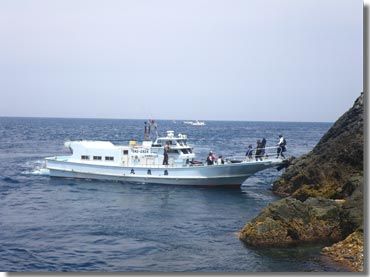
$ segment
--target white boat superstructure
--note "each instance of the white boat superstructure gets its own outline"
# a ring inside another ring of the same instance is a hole
[[[195,161],[196,156],[192,147],[188,144],[186,134],[180,134],[175,136],[174,131],[167,131],[166,136],[157,138],[153,141],[144,141],[140,144],[135,141],[131,141],[126,146],[115,145],[107,141],[69,141],[64,144],[73,154],[69,156],[46,157],[46,167],[52,177],[80,178],[125,181],[129,182],[150,183],[182,185],[241,185],[248,177],[261,170],[279,165],[284,161],[280,158],[275,158],[274,156],[264,157],[259,160],[249,160],[244,157],[238,160],[226,159],[218,164],[208,165],[204,163]],[[163,165],[165,145],[168,156],[168,165]]]

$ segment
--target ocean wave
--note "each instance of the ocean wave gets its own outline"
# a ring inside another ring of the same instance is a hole
[[[0,180],[1,180],[7,183],[17,184],[21,182],[11,177],[5,176],[0,176]]]

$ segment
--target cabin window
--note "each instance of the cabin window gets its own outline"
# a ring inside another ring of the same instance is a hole
[[[126,155],[128,155],[128,150],[123,150],[123,154]]]
[[[102,160],[102,157],[100,156],[93,156],[93,160]]]
[[[81,158],[83,160],[89,160],[89,156],[87,155],[82,155]]]
[[[177,154],[179,153],[178,150],[174,149],[170,149],[169,148],[168,153],[172,153]]]
[[[106,156],[105,159],[107,161],[113,161],[114,159],[114,157],[110,156]]]
[[[188,154],[189,153],[187,149],[181,149],[182,153],[184,154]]]
[[[168,175],[168,170],[164,170],[164,175],[168,176],[166,175]]]
[[[151,170],[149,168],[147,171],[148,176],[149,175],[151,175]]]

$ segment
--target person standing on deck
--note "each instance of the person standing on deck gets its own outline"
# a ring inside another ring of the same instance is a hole
[[[219,165],[224,164],[224,160],[222,156],[223,155],[220,155],[217,160],[217,164]]]
[[[261,157],[264,157],[265,155],[266,139],[264,137],[261,142],[261,154],[260,152]]]
[[[148,140],[148,126],[146,120],[144,123],[144,140]]]
[[[148,134],[149,138],[157,138],[158,136],[158,130],[157,126],[158,127],[156,122],[154,121],[156,120],[150,119],[149,118]],[[153,134],[155,136],[152,136],[152,132]]]
[[[210,151],[206,161],[207,163],[207,165],[213,165],[216,159],[216,158],[213,153],[214,152]]]
[[[253,153],[253,149],[252,145],[249,145],[247,151],[246,150],[246,155],[245,155],[250,161],[252,159]]]
[[[262,162],[261,152],[262,154],[261,141],[259,140],[257,140],[257,145],[255,155],[256,162],[257,161],[260,159]]]
[[[168,165],[168,156],[169,146],[167,143],[164,147],[164,154],[163,154],[164,156],[163,161],[163,165]]]
[[[286,151],[286,142],[285,138],[281,135],[279,135],[279,141],[277,145],[278,146],[277,151],[277,157],[278,159],[281,154],[281,157],[285,159],[285,157],[283,153],[284,152]]]

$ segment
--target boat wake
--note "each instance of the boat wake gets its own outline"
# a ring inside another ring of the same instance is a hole
[[[40,168],[26,173],[28,173],[28,175],[35,175],[48,176],[50,175],[50,171],[48,169],[44,168]]]
[[[31,168],[28,170],[26,170],[20,173],[23,175],[33,175],[44,176],[48,176],[50,175],[50,171],[46,168],[44,166],[44,161],[40,160],[36,160],[38,161],[34,161],[26,163],[26,168]]]

